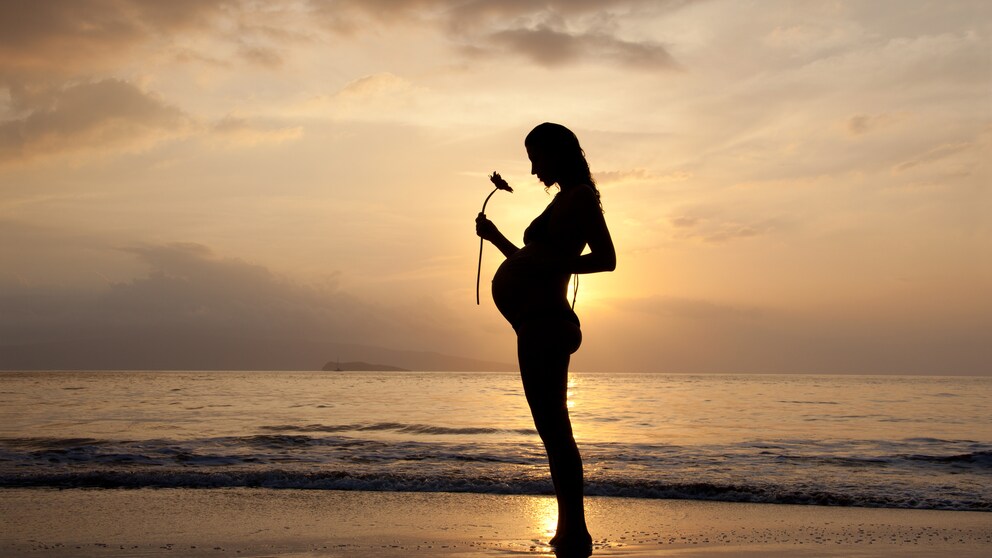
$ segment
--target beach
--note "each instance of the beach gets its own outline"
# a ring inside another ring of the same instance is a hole
[[[4,526],[0,539],[0,555],[9,557],[192,556],[296,557],[501,556],[520,555],[553,556],[546,542],[553,530],[556,506],[552,497],[516,495],[260,489],[238,488],[203,490],[177,489],[7,489],[0,491],[0,517]],[[988,556],[992,549],[992,513],[971,512],[591,497],[587,503],[589,522],[595,541],[594,556],[908,556]]]
[[[0,372],[0,557],[155,556],[550,556],[557,511],[546,460],[515,373],[385,373],[101,371]],[[586,508],[596,556],[992,556],[992,440],[992,379],[919,377],[704,376],[578,373],[569,378],[569,404],[585,467]]]

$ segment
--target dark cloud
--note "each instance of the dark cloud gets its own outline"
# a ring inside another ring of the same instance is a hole
[[[492,44],[503,49],[526,56],[539,64],[547,66],[557,66],[577,59],[583,56],[585,49],[581,38],[545,27],[534,29],[515,29],[493,33],[490,37]]]
[[[647,70],[660,69],[668,70],[679,69],[678,65],[662,45],[653,43],[642,43],[625,41],[600,32],[580,33],[571,33],[543,26],[532,29],[523,28],[500,31],[489,35],[489,44],[502,51],[522,55],[541,65],[551,67],[577,62],[596,60],[604,60],[621,64],[625,66]]]
[[[285,64],[280,45],[306,37],[307,31],[285,30],[271,22],[298,15],[298,6],[286,0],[263,7],[244,0],[52,0],[44,2],[16,1],[0,3],[0,89],[6,90],[9,103],[0,123],[0,165],[68,152],[111,148],[142,149],[193,124],[181,109],[126,81],[107,78],[108,73],[145,52],[172,49],[173,58],[230,68],[234,59],[276,71]],[[685,2],[654,3],[641,1],[569,2],[410,0],[314,0],[306,5],[317,24],[363,34],[384,33],[382,25],[432,25],[466,52],[523,56],[548,67],[594,60],[651,70],[677,67],[663,45],[617,38],[610,23],[613,15],[639,9],[671,9]],[[208,33],[227,39],[233,47],[225,59],[191,50],[188,35]],[[289,129],[238,134],[244,144],[299,137],[299,130]],[[226,142],[235,137],[226,122],[216,128]]]
[[[277,69],[283,65],[283,59],[278,50],[266,47],[253,46],[241,48],[239,52],[242,58],[252,64],[271,69]]]
[[[854,135],[861,135],[867,132],[871,127],[871,121],[869,116],[865,115],[854,115],[848,121],[848,130]]]
[[[297,37],[293,32],[254,22],[263,18],[262,12],[288,6],[288,2],[267,8],[242,0],[48,0],[41,2],[15,0],[0,3],[0,94],[6,89],[10,102],[6,122],[0,123],[0,162],[41,153],[68,150],[88,142],[101,146],[124,140],[141,145],[152,130],[172,129],[182,118],[179,111],[123,81],[107,79],[112,72],[149,54],[172,51],[174,61],[204,63],[214,67],[228,67],[238,61],[271,69],[282,67],[284,57],[274,44]],[[188,37],[206,33],[229,40],[235,47],[230,61],[190,49]]]
[[[886,114],[858,114],[851,117],[847,120],[847,129],[850,134],[856,136],[860,136],[875,131],[900,119],[896,115]]]
[[[153,0],[47,0],[43,2],[15,0],[0,3],[0,90],[6,89],[10,102],[6,120],[0,122],[0,164],[58,153],[123,146],[140,149],[159,138],[182,128],[188,120],[180,110],[126,81],[106,78],[106,74],[122,62],[133,58],[142,46],[155,44],[170,45],[183,33],[207,30],[234,0],[179,0],[164,2]]]
[[[61,287],[5,286],[0,307],[0,328],[16,328],[40,320],[44,323],[59,324],[67,329],[79,327],[95,332],[115,327],[166,327],[222,331],[243,335],[281,334],[286,335],[325,335],[332,332],[337,318],[342,322],[340,330],[368,331],[369,309],[336,290],[332,284],[316,287],[307,287],[282,278],[263,266],[217,255],[206,246],[194,243],[174,243],[165,245],[140,245],[117,249],[137,259],[147,270],[147,274],[127,281],[111,283],[103,292],[77,296],[77,302],[67,306],[74,310],[67,316],[63,303],[72,291]]]
[[[343,0],[328,2],[313,0],[310,5],[314,13],[331,30],[345,34],[358,34],[380,25],[421,24],[437,24],[464,54],[476,57],[504,53],[524,56],[541,65],[551,67],[591,60],[604,61],[647,70],[674,69],[680,67],[662,44],[652,41],[630,41],[617,37],[611,24],[616,14],[629,13],[637,10],[670,11],[691,3],[685,0],[658,2],[643,0],[590,0],[533,2],[528,0]]]
[[[176,243],[167,245],[147,245],[124,248],[149,267],[149,275],[128,282],[115,284],[99,301],[107,319],[127,323],[149,323],[230,329],[258,334],[264,332],[320,330],[325,334],[332,321],[327,313],[333,307],[334,317],[353,321],[356,330],[361,330],[361,323],[367,321],[361,314],[369,314],[355,302],[330,289],[308,288],[283,279],[262,266],[236,259],[219,257],[204,245],[192,243]]]
[[[8,86],[13,93],[36,84],[72,78],[85,78],[113,68],[123,59],[134,55],[136,48],[157,40],[161,46],[180,46],[183,33],[208,31],[244,44],[239,50],[243,60],[276,68],[283,62],[276,44],[299,40],[307,34],[268,23],[282,15],[298,13],[298,6],[286,0],[266,4],[264,8],[245,0],[50,0],[42,2],[15,0],[0,3],[0,86]],[[616,16],[642,11],[653,13],[675,10],[691,2],[684,0],[653,2],[646,0],[594,0],[533,2],[525,0],[311,0],[305,5],[311,20],[338,34],[372,34],[382,32],[382,25],[434,25],[467,52],[501,47],[549,65],[588,59],[590,55],[638,68],[675,68],[675,63],[665,48],[656,42],[627,40],[616,37],[612,23]],[[190,54],[187,47],[182,55],[188,59],[210,58],[202,54]],[[227,28],[218,25],[223,17]]]
[[[132,47],[152,37],[207,27],[212,18],[222,13],[225,6],[234,4],[233,0],[172,0],[165,2],[154,0],[49,0],[38,2],[30,0],[12,0],[0,3],[0,69],[0,82],[51,78],[52,74],[76,76],[106,68],[123,57],[130,56]]]
[[[145,142],[181,130],[188,120],[181,111],[127,82],[114,79],[100,81],[80,83],[32,99],[30,110],[25,117],[0,122],[0,163],[30,159],[56,153],[96,149],[109,146],[142,147]]]
[[[547,0],[540,2],[529,0],[311,0],[309,4],[313,13],[337,22],[343,28],[352,28],[352,22],[359,20],[366,22],[370,20],[394,23],[438,20],[446,22],[452,29],[459,28],[464,29],[487,25],[495,21],[523,20],[536,17],[547,18],[551,16],[570,18],[607,13],[629,13],[636,10],[656,12],[673,11],[700,0]]]
[[[112,283],[109,288],[92,295],[59,288],[7,284],[0,293],[0,368],[51,368],[316,369],[333,358],[388,363],[415,369],[508,369],[506,365],[423,352],[397,351],[426,331],[457,351],[457,332],[438,332],[414,313],[379,308],[339,290],[332,282],[312,286],[289,280],[260,265],[218,255],[206,246],[192,242],[161,245],[140,245],[122,249],[146,265],[147,274],[127,281]]]

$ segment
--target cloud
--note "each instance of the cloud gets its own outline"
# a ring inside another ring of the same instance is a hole
[[[407,22],[420,23],[427,20],[441,21],[453,32],[469,30],[474,31],[490,25],[494,22],[547,20],[552,18],[575,19],[589,16],[600,18],[605,14],[628,14],[639,10],[657,13],[675,11],[697,0],[549,0],[541,2],[526,0],[340,0],[333,2],[313,0],[309,3],[311,11],[344,30],[352,31],[361,24],[373,21],[397,24]]]
[[[832,85],[843,79],[847,91],[883,86],[893,93],[923,89],[931,92],[954,89],[960,94],[964,85],[969,89],[982,87],[986,84],[985,74],[978,68],[988,68],[989,56],[986,38],[972,30],[951,33],[927,34],[924,28],[913,35],[888,37],[885,41],[875,40],[853,45],[858,48],[848,48],[813,59],[796,70],[794,77],[808,84]]]
[[[445,319],[446,309],[423,299],[402,308],[384,308],[340,290],[334,275],[317,283],[304,283],[281,275],[262,265],[221,255],[200,243],[138,244],[122,248],[99,247],[93,238],[87,243],[95,257],[110,252],[132,256],[145,270],[133,278],[111,282],[96,292],[76,290],[70,287],[5,280],[0,296],[0,368],[68,367],[73,368],[127,367],[152,368],[316,369],[338,355],[344,360],[366,360],[422,369],[507,369],[508,365],[418,353],[402,354],[392,349],[443,347],[447,353],[464,351],[468,339],[457,323]],[[59,231],[20,227],[9,223],[5,229],[29,238],[48,234],[54,249]],[[89,271],[99,273],[99,265],[89,265]]]
[[[695,227],[700,221],[700,219],[696,217],[686,216],[678,216],[670,219],[672,225],[678,228],[688,228]]]
[[[125,152],[142,151],[164,140],[195,133],[229,146],[240,147],[278,143],[299,139],[303,133],[303,127],[254,122],[246,117],[228,115],[212,124],[200,122],[155,95],[129,82],[116,79],[104,79],[72,84],[49,95],[33,97],[31,106],[23,107],[24,116],[0,122],[0,165],[31,161],[39,158],[79,152],[90,153],[105,151]]]
[[[145,275],[110,284],[108,288],[97,294],[75,293],[67,289],[35,286],[7,287],[0,299],[0,328],[5,339],[39,342],[94,338],[113,338],[127,332],[146,336],[161,331],[237,338],[326,339],[342,342],[374,339],[376,331],[394,331],[378,310],[338,290],[332,281],[319,285],[304,285],[279,276],[265,267],[234,258],[221,257],[206,246],[194,243],[173,243],[164,245],[145,244],[119,249],[137,259],[148,270]]]
[[[237,147],[247,147],[264,144],[276,144],[300,139],[303,135],[303,126],[281,126],[263,125],[253,122],[246,118],[229,115],[214,123],[210,128],[210,137],[224,144]]]
[[[615,35],[614,12],[626,14],[638,9],[657,11],[677,9],[688,3],[683,0],[659,3],[645,0],[532,2],[521,0],[478,0],[466,2],[451,0],[345,0],[332,3],[312,2],[311,9],[328,29],[340,33],[350,35],[366,32],[377,25],[435,24],[462,53],[474,57],[508,54],[523,56],[542,66],[553,67],[588,61],[604,61],[642,70],[674,70],[680,68],[664,46],[656,42],[626,40]]]
[[[671,216],[669,222],[675,230],[674,234],[675,238],[700,240],[705,243],[718,244],[765,235],[782,227],[782,223],[775,219],[769,219],[746,221],[713,216],[703,216],[690,213]]]
[[[307,113],[315,112],[326,112],[337,118],[371,120],[394,119],[404,119],[418,112],[415,107],[420,100],[425,89],[416,85],[405,79],[389,72],[381,72],[360,77],[348,83],[333,94],[316,96],[301,103],[299,108]]]
[[[244,46],[238,51],[243,59],[255,65],[271,69],[277,69],[281,67],[284,61],[282,55],[275,49],[267,47],[255,46]]]
[[[0,122],[0,164],[15,161],[23,161],[54,154],[79,151],[89,151],[108,148],[139,150],[163,138],[181,132],[190,121],[180,110],[127,82],[115,79],[106,79],[100,81],[79,83],[54,93],[51,98],[32,107],[25,117]]]
[[[163,61],[207,63],[214,69],[231,68],[240,63],[272,70],[280,69],[285,63],[281,45],[301,40],[301,34],[280,27],[293,27],[287,17],[298,17],[288,0],[264,6],[243,0],[172,0],[165,2],[150,0],[52,0],[43,2],[0,2],[0,96],[5,92],[9,100],[7,117],[19,117],[40,105],[50,104],[67,89],[77,84],[115,77],[138,75],[153,80]]]
[[[206,27],[214,16],[221,14],[225,6],[234,3],[229,0],[171,0],[167,2],[140,0],[49,0],[42,2],[0,2],[0,69],[0,84],[26,79],[47,81],[55,75],[64,77],[79,76],[111,67],[114,63],[133,54],[133,47],[153,37]]]
[[[659,175],[642,168],[634,168],[636,169],[594,172],[594,177],[598,184],[618,184],[636,182],[647,182],[645,181],[670,183],[673,182],[681,182],[693,178],[693,172],[678,170]]]
[[[409,91],[412,87],[409,82],[391,73],[386,72],[364,76],[350,82],[335,95],[340,99],[347,99],[362,100],[392,96]]]
[[[849,133],[854,136],[860,136],[875,131],[892,123],[899,119],[895,116],[890,114],[878,114],[874,115],[864,114],[859,114],[850,117],[846,123],[846,128]]]
[[[550,67],[593,60],[617,63],[626,67],[647,70],[676,70],[680,68],[664,46],[651,42],[626,41],[601,32],[572,33],[547,26],[541,26],[534,28],[520,28],[497,31],[488,36],[487,46],[526,57],[540,65]],[[474,49],[475,53],[489,53],[491,49]]]
[[[185,325],[192,327],[221,328],[248,333],[293,332],[300,335],[309,330],[326,333],[333,328],[331,317],[351,322],[356,331],[368,330],[361,325],[369,321],[368,311],[359,304],[333,289],[333,285],[317,288],[305,287],[278,276],[265,267],[233,258],[220,257],[205,245],[194,243],[175,243],[164,245],[141,245],[122,249],[136,257],[150,269],[147,276],[116,284],[101,298],[100,305],[106,319],[123,323]]]
[[[954,155],[971,149],[976,145],[972,142],[957,142],[939,145],[911,159],[902,162],[894,166],[892,170],[894,174],[897,174],[906,171],[915,167],[930,164],[945,159]]]

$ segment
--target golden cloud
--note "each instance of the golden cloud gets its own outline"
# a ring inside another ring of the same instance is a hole
[[[140,150],[164,138],[182,133],[189,125],[189,118],[178,109],[130,83],[115,78],[97,81],[78,83],[33,100],[38,103],[25,117],[0,122],[0,164],[27,161],[41,157],[64,153],[112,148],[129,151]]]

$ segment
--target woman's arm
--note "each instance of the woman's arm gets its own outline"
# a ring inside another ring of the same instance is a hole
[[[579,230],[585,231],[590,252],[579,256],[575,259],[570,267],[571,273],[582,274],[613,271],[616,267],[616,254],[613,242],[602,211],[593,190],[587,187],[583,187],[576,192],[573,201],[575,205],[574,210],[580,222]]]
[[[491,242],[506,258],[518,251],[518,248],[501,233],[498,229],[484,214],[480,213],[476,219],[476,233],[482,238]]]

